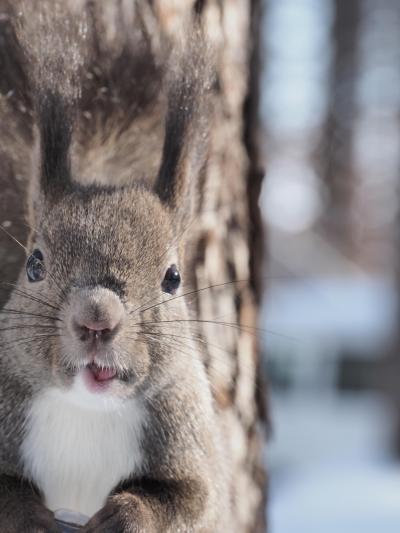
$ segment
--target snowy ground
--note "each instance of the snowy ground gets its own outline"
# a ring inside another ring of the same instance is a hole
[[[400,466],[389,459],[389,448],[391,421],[389,409],[378,396],[370,394],[337,396],[314,392],[306,393],[272,394],[272,405],[274,434],[268,448],[268,460],[271,479],[269,511],[270,533],[400,533]]]

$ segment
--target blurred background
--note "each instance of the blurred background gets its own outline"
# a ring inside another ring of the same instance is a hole
[[[399,533],[400,527],[400,307],[398,303],[400,251],[400,0],[264,0],[262,60],[263,72],[261,96],[266,172],[261,199],[268,240],[267,282],[262,322],[265,363],[270,383],[272,433],[267,453],[270,482],[270,533]]]

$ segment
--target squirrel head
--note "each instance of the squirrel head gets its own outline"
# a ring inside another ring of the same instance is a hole
[[[155,194],[139,186],[133,186],[120,189],[108,189],[92,187],[72,189],[64,196],[44,197],[37,225],[40,229],[34,236],[31,255],[27,258],[26,267],[20,278],[20,285],[23,292],[32,296],[23,300],[24,310],[47,318],[26,319],[37,324],[37,339],[33,341],[32,355],[42,357],[44,366],[51,365],[52,379],[62,386],[72,386],[78,375],[89,392],[110,392],[119,397],[129,397],[136,387],[159,372],[161,378],[171,354],[171,339],[164,334],[185,330],[181,322],[174,323],[174,319],[182,320],[188,317],[181,293],[184,281],[182,249],[178,245],[179,237],[175,211],[166,207]]]
[[[57,91],[49,90],[38,95],[37,108],[39,139],[36,163],[37,172],[30,217],[36,230],[31,233],[26,267],[20,275],[18,289],[13,293],[14,307],[23,306],[26,325],[33,328],[32,348],[28,351],[39,378],[68,390],[79,389],[77,396],[84,402],[98,406],[106,405],[101,399],[110,398],[109,405],[115,405],[116,400],[130,398],[139,389],[164,383],[167,375],[176,377],[177,368],[183,368],[189,356],[198,357],[193,351],[187,311],[182,295],[185,278],[182,236],[196,208],[198,177],[203,170],[206,158],[206,138],[196,77],[188,74],[191,68],[183,66],[179,71],[179,79],[171,79],[167,99],[165,134],[160,167],[151,187],[140,184],[139,180],[122,187],[79,184],[79,176],[71,175],[70,150],[73,127],[73,108]],[[173,341],[180,336],[187,339],[184,343]]]

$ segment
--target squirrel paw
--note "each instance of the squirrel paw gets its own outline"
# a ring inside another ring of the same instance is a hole
[[[149,513],[139,499],[133,495],[124,493],[116,495],[109,498],[105,506],[96,513],[82,529],[82,533],[155,533],[156,531]]]
[[[0,515],[1,531],[7,531],[7,533],[62,533],[61,530],[55,521],[53,513],[41,505],[30,507],[25,505],[20,509],[7,514],[3,517],[2,512]]]

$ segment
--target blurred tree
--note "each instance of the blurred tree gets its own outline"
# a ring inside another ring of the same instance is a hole
[[[400,388],[399,384],[400,368],[400,256],[399,252],[400,248],[400,212],[398,212],[396,221],[397,223],[394,238],[394,242],[397,253],[397,260],[395,264],[395,269],[397,293],[397,316],[396,325],[397,325],[390,340],[389,349],[384,351],[385,357],[383,361],[383,370],[381,374],[381,385],[383,392],[391,404],[394,421],[393,425],[392,440],[392,450],[397,459],[400,459]],[[400,206],[400,183],[397,190],[397,197],[398,203]]]
[[[356,108],[356,85],[358,73],[358,51],[357,47],[360,31],[361,4],[362,0],[333,0],[334,20],[332,32],[332,42],[333,54],[329,88],[328,111],[323,132],[317,154],[317,166],[324,183],[326,194],[326,207],[322,222],[324,228],[330,238],[346,252],[350,252],[352,247],[351,209],[352,193],[354,186],[354,177],[352,157],[352,145]]]

